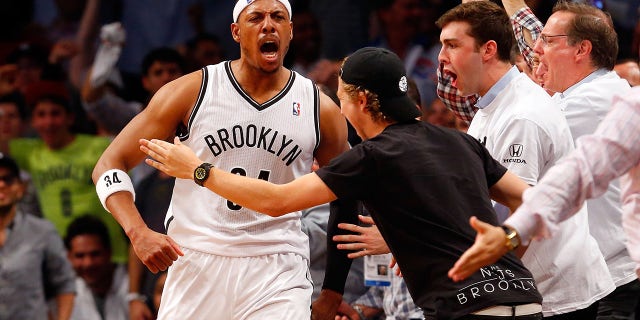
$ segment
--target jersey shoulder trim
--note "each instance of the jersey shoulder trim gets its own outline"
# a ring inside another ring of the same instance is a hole
[[[204,67],[201,69],[202,73],[202,77],[201,84],[197,99],[189,118],[188,123],[186,127],[182,125],[177,128],[176,133],[180,140],[184,141],[188,139],[191,126],[198,111],[201,105],[205,95],[208,82],[209,75],[207,67]]]

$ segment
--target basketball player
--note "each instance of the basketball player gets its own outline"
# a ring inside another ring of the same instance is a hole
[[[282,63],[292,36],[291,7],[287,0],[237,1],[233,11],[232,36],[240,44],[241,55],[240,59],[209,66],[168,83],[155,94],[147,108],[132,120],[115,139],[97,163],[93,176],[97,191],[106,208],[114,215],[129,237],[137,255],[152,272],[169,269],[159,311],[158,319],[309,319],[312,283],[308,277],[308,240],[300,228],[300,212],[295,210],[279,217],[269,217],[227,200],[187,180],[176,181],[172,201],[165,220],[167,235],[151,231],[143,222],[134,204],[134,193],[127,171],[141,161],[145,155],[138,148],[138,139],[169,138],[178,127],[177,137],[208,162],[227,171],[276,183],[285,183],[310,171],[314,158],[322,165],[348,148],[346,122],[337,106],[309,80],[283,67]],[[209,171],[204,167],[198,181],[204,182]]]
[[[438,127],[414,119],[420,114],[414,103],[407,95],[407,81],[403,63],[397,55],[385,49],[368,47],[357,51],[344,61],[337,91],[344,114],[364,141],[332,161],[330,165],[285,184],[275,184],[234,174],[206,164],[186,145],[175,139],[175,145],[165,141],[140,139],[141,149],[155,160],[148,159],[147,163],[194,186],[192,179],[224,197],[274,217],[278,217],[289,212],[331,201],[337,198],[362,199],[401,268],[408,289],[415,303],[424,310],[426,319],[541,319],[541,298],[530,273],[512,253],[463,282],[454,282],[447,278],[447,269],[473,241],[475,234],[467,222],[471,214],[480,214],[496,226],[498,222],[490,200],[490,195],[514,209],[520,204],[520,194],[528,186],[500,165],[477,140],[459,131]],[[313,305],[313,319],[334,319],[341,295],[325,289]],[[488,308],[495,317],[490,317],[482,310]],[[207,175],[199,176],[203,166]],[[330,222],[329,232],[336,226]]]

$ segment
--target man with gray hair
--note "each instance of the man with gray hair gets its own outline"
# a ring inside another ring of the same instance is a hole
[[[555,93],[551,98],[559,104],[569,124],[573,138],[577,139],[584,135],[593,133],[610,109],[614,96],[626,94],[630,88],[628,82],[617,75],[613,70],[618,51],[618,39],[609,15],[597,8],[586,4],[566,2],[560,2],[555,7],[533,48],[539,57],[540,65],[537,71],[544,88]],[[614,292],[601,300],[598,307],[598,319],[608,319],[613,316],[631,319],[640,296],[640,283],[634,271],[635,265],[625,245],[625,238],[622,226],[622,213],[620,184],[616,179],[609,186],[603,195],[587,201],[590,231],[598,243],[617,288]]]

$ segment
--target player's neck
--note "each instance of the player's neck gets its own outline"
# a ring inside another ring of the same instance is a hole
[[[377,121],[371,120],[366,123],[362,128],[362,132],[365,137],[361,137],[364,141],[375,137],[380,134],[389,126],[397,122],[393,121],[381,120]]]
[[[234,65],[232,62],[232,68],[231,68],[235,78],[244,91],[252,97],[257,103],[262,103],[272,98],[281,92],[286,85],[291,75],[291,71],[283,67],[281,67],[272,72],[267,72],[254,68],[244,66],[241,64]]]

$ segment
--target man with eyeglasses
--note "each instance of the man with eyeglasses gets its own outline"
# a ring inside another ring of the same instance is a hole
[[[21,180],[19,168],[14,160],[0,153],[0,280],[0,319],[47,319],[48,311],[44,286],[55,299],[57,312],[54,318],[62,320],[70,318],[75,294],[74,272],[67,258],[63,243],[53,225],[48,221],[23,212],[16,205],[23,195],[25,187]]]
[[[559,104],[569,124],[574,139],[593,133],[610,109],[615,95],[624,95],[629,91],[630,87],[627,81],[619,77],[613,69],[618,51],[618,39],[609,15],[597,8],[589,5],[576,3],[558,3],[532,49],[539,57],[540,64],[536,72],[541,79],[544,88],[555,93],[552,99]],[[640,283],[634,271],[635,265],[625,245],[625,238],[622,226],[622,216],[621,193],[618,180],[614,180],[609,186],[607,190],[602,196],[587,201],[590,231],[598,243],[617,288],[614,292],[601,300],[598,307],[598,319],[608,319],[613,316],[617,316],[621,319],[632,319],[640,294]]]

